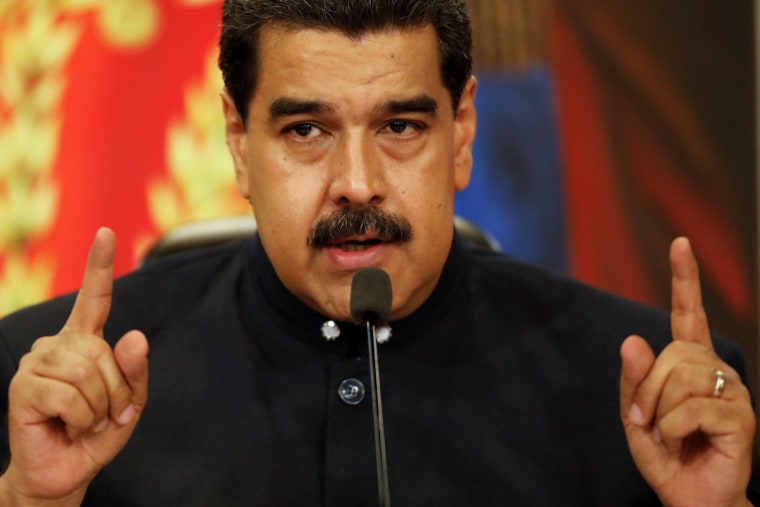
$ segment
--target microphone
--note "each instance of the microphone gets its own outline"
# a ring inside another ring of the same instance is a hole
[[[367,267],[359,270],[355,273],[352,282],[350,298],[350,308],[351,316],[357,324],[364,325],[368,322],[373,325],[382,325],[386,323],[391,311],[392,292],[390,276],[383,270],[376,267]]]
[[[375,448],[378,488],[378,499],[380,507],[390,507],[390,498],[387,465],[379,367],[377,352],[377,341],[375,331],[375,325],[384,325],[390,316],[392,297],[392,290],[390,276],[383,270],[376,267],[368,267],[359,270],[353,275],[350,298],[350,311],[352,319],[358,324],[366,326],[367,331],[371,389],[371,397],[373,401],[373,422],[375,438]]]

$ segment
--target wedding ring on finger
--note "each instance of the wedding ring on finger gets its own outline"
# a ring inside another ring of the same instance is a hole
[[[715,382],[713,391],[712,396],[716,397],[720,397],[725,389],[726,385],[725,373],[719,369],[715,368],[711,371],[715,374]]]

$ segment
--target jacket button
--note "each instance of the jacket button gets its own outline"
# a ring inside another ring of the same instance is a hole
[[[356,405],[362,402],[365,396],[365,388],[363,384],[360,380],[353,378],[349,378],[342,381],[338,389],[338,393],[341,400],[345,403],[351,405]]]

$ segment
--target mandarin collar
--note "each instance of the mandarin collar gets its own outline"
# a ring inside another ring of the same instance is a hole
[[[320,328],[329,318],[305,305],[284,286],[278,277],[257,235],[247,242],[248,254],[248,275],[242,284],[242,311],[252,333],[273,360],[278,356],[286,356],[290,362],[296,355],[308,360],[328,360],[350,356],[352,352],[352,345],[367,338],[365,328],[349,322],[338,322],[342,334],[337,340],[328,341],[321,337]],[[410,316],[389,323],[393,331],[390,341],[380,347],[385,350],[402,348],[418,337],[425,335],[451,310],[464,278],[468,253],[462,239],[455,233],[451,248],[438,283],[426,301]]]

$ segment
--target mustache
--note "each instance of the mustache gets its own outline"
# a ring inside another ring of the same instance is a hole
[[[406,242],[412,239],[412,227],[408,220],[400,215],[372,206],[359,208],[353,207],[344,207],[318,219],[313,228],[307,240],[307,246],[312,247],[323,247],[333,244],[342,239],[352,236],[372,233],[378,236],[380,240],[387,241]]]

